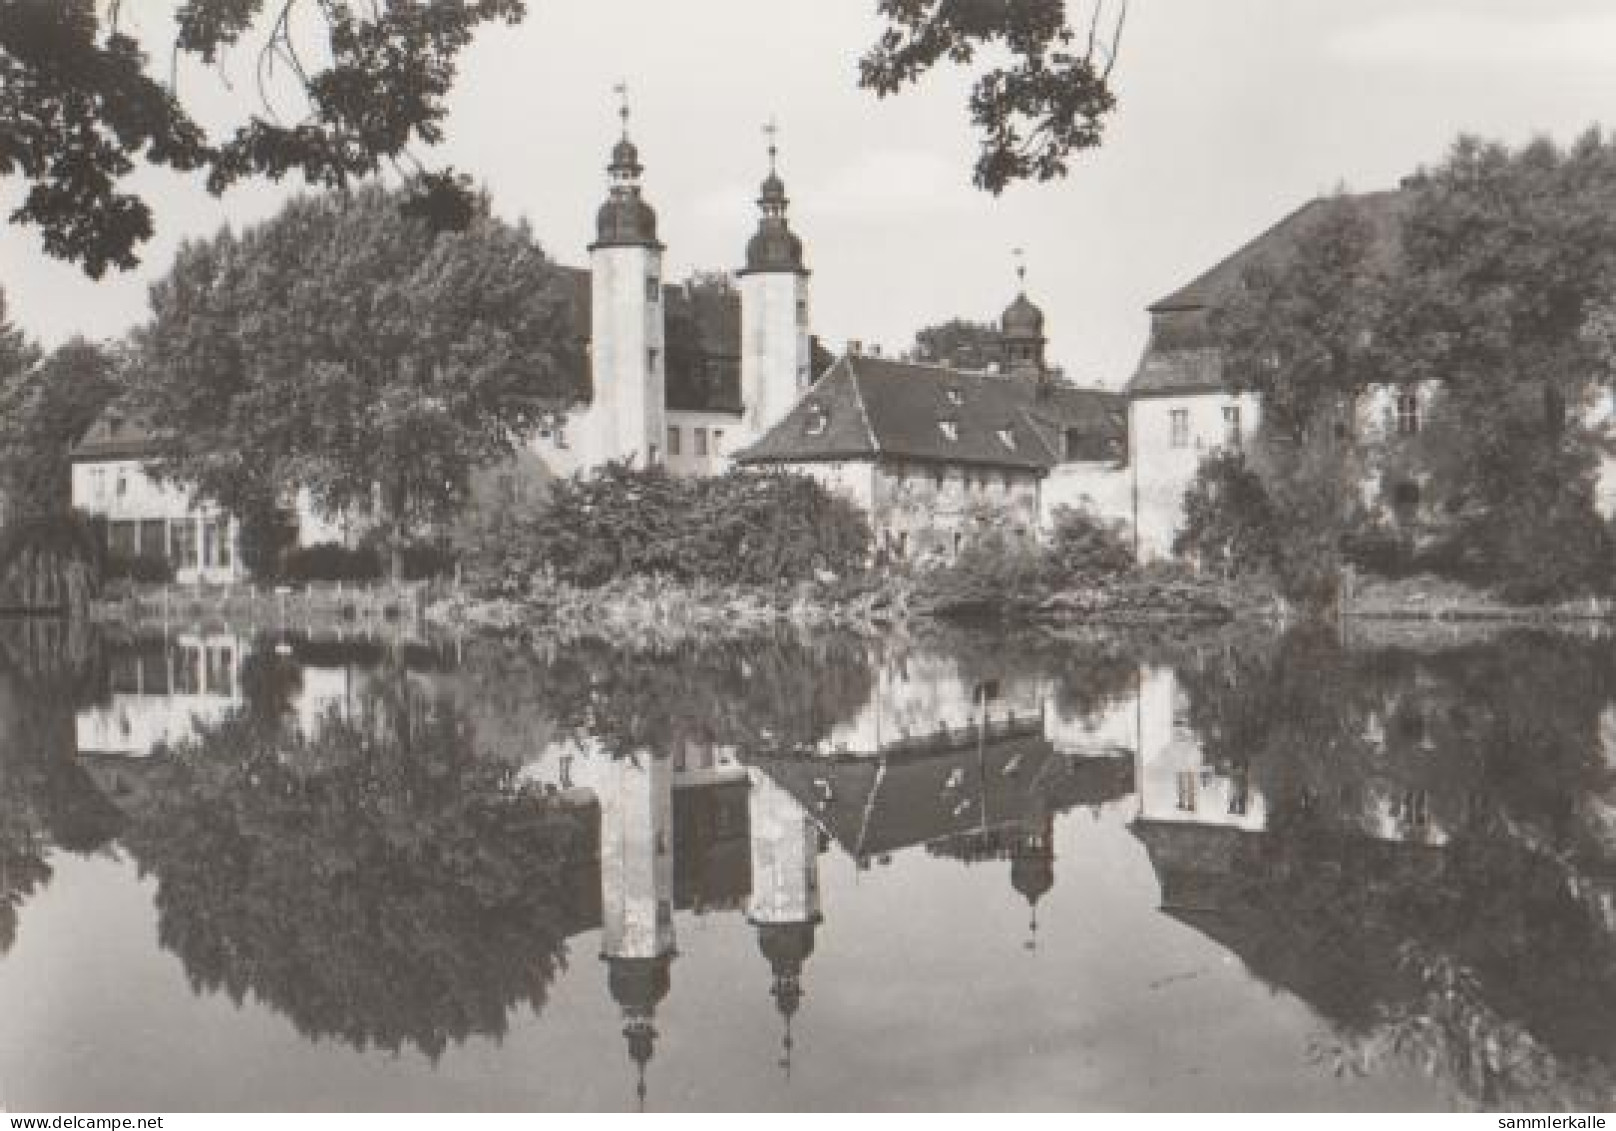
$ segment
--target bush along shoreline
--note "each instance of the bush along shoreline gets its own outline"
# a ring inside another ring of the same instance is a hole
[[[434,624],[489,633],[534,635],[563,640],[596,636],[655,645],[692,637],[733,639],[785,626],[876,634],[924,620],[969,620],[1033,624],[1194,622],[1213,623],[1272,608],[1273,604],[1229,582],[1197,578],[1175,567],[1135,568],[1131,545],[1120,530],[1080,511],[1062,510],[1048,539],[987,525],[976,531],[953,560],[871,564],[872,536],[864,513],[804,476],[738,474],[690,480],[613,465],[594,475],[553,484],[545,504],[530,511],[496,515],[472,536],[463,593],[430,606],[426,616]]]

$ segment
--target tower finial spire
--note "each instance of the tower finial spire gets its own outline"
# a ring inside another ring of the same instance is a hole
[[[776,118],[772,114],[762,131],[768,136],[768,151],[770,171],[771,174],[776,172],[777,156],[778,149],[777,147],[779,128]]]
[[[1025,290],[1026,271],[1025,250],[1019,246],[1012,249],[1012,254],[1016,264],[1015,269],[1020,289]]]
[[[627,140],[629,133],[629,124],[631,113],[628,84],[626,79],[618,82],[613,89],[615,94],[619,96],[620,104],[618,113],[622,121],[622,129],[623,137]]]

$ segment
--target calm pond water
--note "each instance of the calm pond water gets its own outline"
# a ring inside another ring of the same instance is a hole
[[[1616,644],[1529,636],[1445,647],[1392,647],[1310,633],[1122,645],[947,634],[920,642],[780,641],[642,657],[588,644],[547,656],[515,645],[396,647],[186,629],[153,639],[100,639],[41,623],[6,625],[0,669],[0,1101],[12,1110],[551,1109],[1439,1109],[1464,1106],[1609,1107],[1616,1102]]]

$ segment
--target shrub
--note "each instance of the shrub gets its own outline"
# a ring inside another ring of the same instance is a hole
[[[1062,578],[1051,552],[1028,535],[994,528],[969,540],[952,563],[926,571],[921,578],[921,591],[937,611],[964,614],[1002,613],[1031,608],[1045,598]]]
[[[1051,572],[1062,580],[1094,580],[1125,575],[1134,571],[1135,557],[1131,542],[1120,524],[1106,522],[1088,511],[1062,506],[1055,509],[1051,537],[1046,550]]]
[[[1260,477],[1239,453],[1219,453],[1204,460],[1184,497],[1184,525],[1174,541],[1174,554],[1193,556],[1203,567],[1227,577],[1270,571],[1275,566],[1279,548],[1279,525],[1272,500]]]
[[[541,576],[588,589],[622,577],[661,576],[683,582],[703,581],[721,584],[761,584],[809,579],[820,569],[842,574],[862,568],[868,559],[871,538],[867,519],[856,506],[829,493],[815,481],[799,475],[732,472],[721,477],[675,478],[661,469],[640,470],[613,463],[589,475],[555,482],[544,505],[530,512],[501,514],[472,534],[466,560],[473,587],[485,592],[520,596]]]
[[[368,582],[380,579],[384,572],[381,556],[372,548],[350,548],[334,543],[322,543],[295,549],[284,555],[280,572],[281,579],[293,583],[305,583],[313,581]]]
[[[175,573],[173,566],[165,557],[153,555],[125,554],[108,551],[104,558],[103,577],[109,581],[126,581],[141,584],[166,584],[174,581]]]

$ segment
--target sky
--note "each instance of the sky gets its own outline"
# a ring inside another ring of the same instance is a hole
[[[901,351],[919,327],[952,317],[995,319],[1016,293],[1012,248],[1026,248],[1028,294],[1045,309],[1052,361],[1081,383],[1120,388],[1136,366],[1148,328],[1147,307],[1316,194],[1392,187],[1420,166],[1439,162],[1461,132],[1518,143],[1543,133],[1565,142],[1596,123],[1616,124],[1616,5],[1588,0],[1131,0],[1114,78],[1119,103],[1100,148],[1076,156],[1064,181],[1017,186],[996,198],[970,185],[976,140],[965,109],[969,75],[945,67],[899,97],[880,100],[856,87],[857,61],[879,29],[874,0],[533,0],[523,25],[487,27],[465,58],[445,145],[421,155],[431,164],[451,164],[485,184],[500,215],[526,218],[550,255],[582,265],[619,125],[614,85],[627,81],[647,188],[668,250],[666,277],[738,266],[756,221],[755,194],[766,169],[764,122],[779,121],[780,164],[813,275],[814,330],[835,350],[851,338]],[[115,337],[145,318],[147,288],[167,270],[179,241],[268,218],[296,185],[254,184],[213,199],[195,182],[153,171],[134,180],[155,206],[159,237],[144,247],[141,268],[96,282],[44,255],[33,230],[0,225],[0,277],[14,321],[48,346],[72,336]],[[181,92],[208,124],[223,124],[258,106],[251,51],[241,51],[216,70],[181,72]],[[144,40],[164,58],[170,0],[123,0]],[[21,193],[0,182],[0,208],[8,212]],[[1094,0],[1072,0],[1073,17],[1085,16]]]

